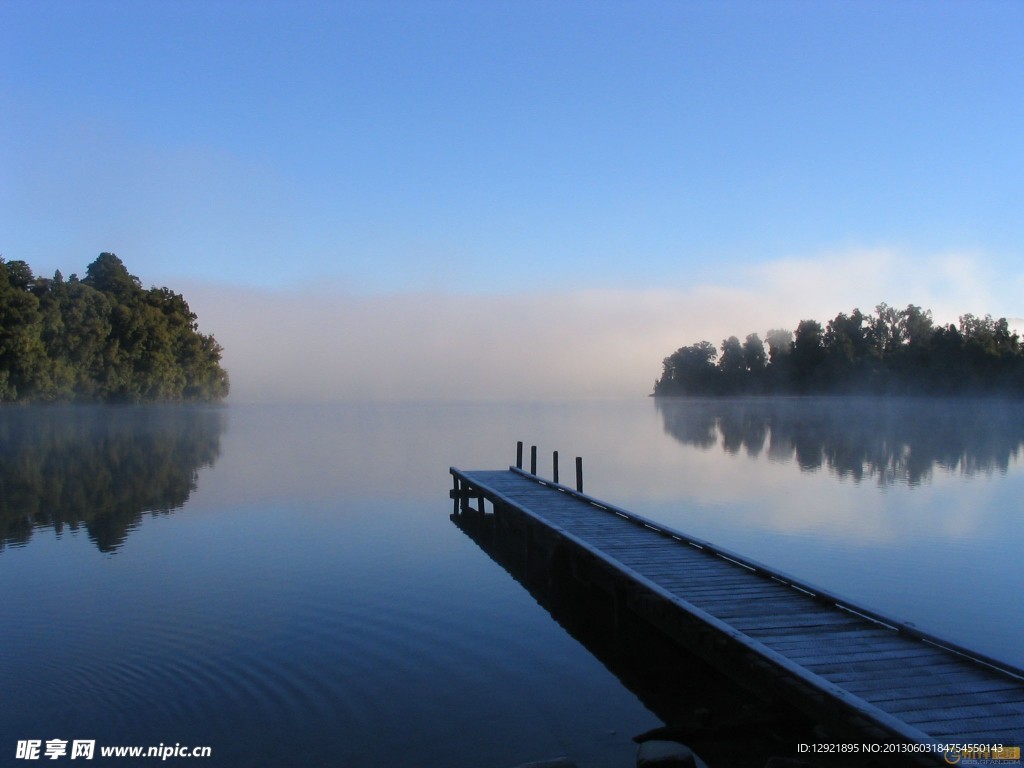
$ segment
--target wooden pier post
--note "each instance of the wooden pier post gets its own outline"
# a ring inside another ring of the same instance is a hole
[[[558,450],[553,451],[553,482],[557,484],[559,481],[558,456]]]
[[[537,446],[531,446],[531,463],[530,472],[533,476],[537,474]]]
[[[577,492],[582,493],[583,491],[583,481],[582,458],[577,456],[575,461],[576,465],[576,488]]]
[[[523,465],[523,441],[517,441],[516,467],[521,470]]]

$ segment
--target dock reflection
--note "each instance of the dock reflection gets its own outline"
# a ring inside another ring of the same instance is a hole
[[[685,743],[713,766],[761,768],[769,764],[788,765],[798,743],[814,740],[814,725],[767,692],[745,689],[629,610],[600,579],[600,573],[581,573],[578,562],[571,562],[542,545],[505,510],[484,513],[465,505],[450,516],[453,523],[531,594],[563,629],[581,644],[666,725],[652,733],[635,735],[636,739],[664,738]]]

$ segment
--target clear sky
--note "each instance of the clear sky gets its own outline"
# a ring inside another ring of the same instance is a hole
[[[648,393],[664,356],[683,344],[828,318],[857,306],[919,304],[947,322],[962,312],[1024,318],[1024,2],[869,2],[559,2],[431,2],[1,1],[0,6],[0,253],[45,274],[81,272],[102,251],[116,252],[145,285],[166,285],[186,295],[205,330],[223,342],[236,398],[488,398]]]

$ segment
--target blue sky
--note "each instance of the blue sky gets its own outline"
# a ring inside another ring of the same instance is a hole
[[[596,395],[649,390],[663,356],[684,343],[832,316],[855,306],[916,303],[955,317],[960,311],[1022,317],[1024,213],[1024,3],[1016,2],[198,2],[62,2],[3,0],[0,20],[0,254],[29,262],[40,274],[81,272],[100,251],[115,251],[141,280],[185,292],[206,328],[224,343],[237,390],[257,398],[256,382],[276,378],[250,337],[277,338],[261,306],[306,315],[315,333],[347,337],[319,355],[350,364],[363,328],[362,389],[350,383],[323,396],[369,396],[394,374],[372,350],[423,348],[417,333],[435,334],[438,351],[421,365],[458,364],[445,344],[465,338],[486,347],[516,329],[560,334],[527,380],[486,381],[393,390],[393,397],[546,394],[574,390],[561,358],[587,333],[596,348],[569,367],[576,372],[600,348],[614,361],[591,363]],[[282,377],[262,394],[288,394]],[[386,327],[391,317],[408,317],[408,325]]]

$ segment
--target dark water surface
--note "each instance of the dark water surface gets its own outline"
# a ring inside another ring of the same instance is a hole
[[[643,701],[542,607],[537,600],[450,521],[448,466],[497,469],[513,462],[516,439],[540,445],[544,475],[551,450],[584,457],[587,491],[1018,666],[1024,664],[1022,467],[1024,409],[1018,404],[923,401],[795,400],[637,401],[489,405],[241,406],[206,409],[146,408],[4,409],[0,418],[0,764],[12,763],[19,740],[94,740],[99,745],[210,745],[215,766],[504,766],[565,755],[584,768],[632,766],[632,736],[661,723]],[[161,760],[99,760],[92,764],[155,764]]]

